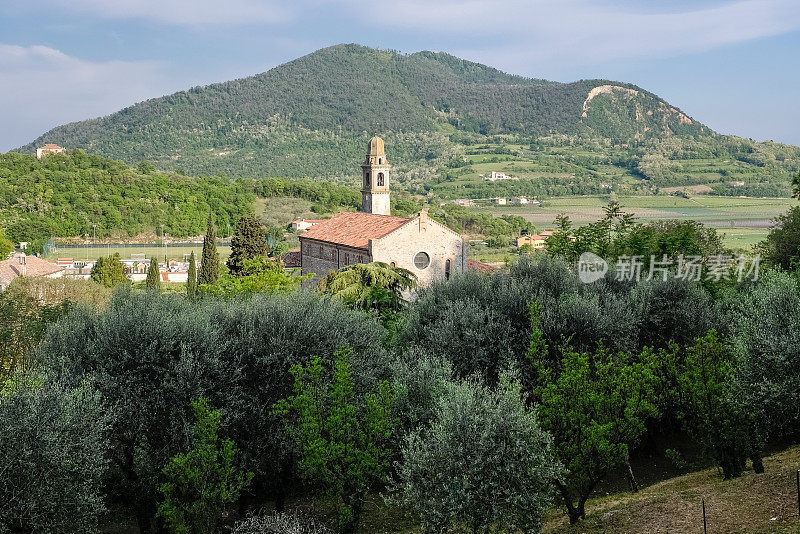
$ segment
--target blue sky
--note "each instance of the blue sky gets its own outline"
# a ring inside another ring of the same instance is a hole
[[[719,132],[800,145],[800,0],[552,0],[396,0],[392,2],[341,0],[105,0],[1,0],[0,5],[0,152],[20,146],[58,124],[108,114],[135,102],[194,86],[255,74],[325,46],[345,42],[404,51],[441,50],[517,74],[562,81],[586,78],[606,78],[634,83],[652,91]]]

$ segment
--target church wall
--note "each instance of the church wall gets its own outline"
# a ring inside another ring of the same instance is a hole
[[[410,223],[379,239],[371,241],[371,250],[374,260],[396,265],[409,270],[416,275],[420,287],[445,278],[445,261],[451,259],[451,275],[465,271],[467,264],[468,244],[457,234],[423,215],[423,228],[420,230],[420,218],[413,219]],[[414,264],[414,256],[421,251],[426,252],[430,257],[430,265],[425,269],[420,270]]]
[[[301,238],[301,274],[315,273],[316,275],[307,285],[315,285],[332,270],[337,270],[345,266],[357,263],[368,263],[372,261],[367,250],[338,245],[314,240],[306,240]]]

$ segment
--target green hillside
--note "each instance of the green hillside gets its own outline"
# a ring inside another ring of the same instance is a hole
[[[352,45],[337,45],[311,54],[252,77],[192,89],[139,103],[109,116],[57,127],[19,150],[29,153],[45,141],[135,163],[147,159],[163,169],[180,169],[192,174],[212,174],[221,171],[237,176],[285,176],[336,177],[352,175],[363,154],[363,142],[376,132],[384,136],[391,147],[393,161],[409,168],[426,167],[434,169],[457,153],[459,140],[502,134],[533,138],[554,133],[607,139],[614,143],[626,143],[677,134],[695,136],[712,134],[709,129],[647,91],[628,84],[603,80],[585,80],[567,84],[514,76],[442,53],[423,52],[407,55]],[[593,88],[614,87],[600,92],[586,103]]]
[[[98,238],[118,240],[138,237],[151,240],[162,231],[175,238],[198,236],[205,231],[209,211],[213,211],[215,220],[223,236],[244,215],[253,213],[256,197],[291,197],[316,203],[319,209],[352,208],[360,204],[360,194],[350,189],[325,182],[297,179],[250,179],[236,180],[222,176],[190,177],[175,173],[158,172],[151,164],[143,163],[133,168],[120,161],[87,154],[80,150],[71,150],[68,155],[58,154],[39,160],[34,156],[14,153],[0,154],[0,226],[13,241],[40,241],[52,237],[75,237],[89,234]]]

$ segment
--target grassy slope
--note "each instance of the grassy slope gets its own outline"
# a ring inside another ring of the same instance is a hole
[[[613,532],[620,534],[648,532],[652,533],[703,532],[701,501],[705,499],[709,533],[800,533],[795,482],[795,471],[800,465],[800,447],[796,446],[764,459],[766,473],[759,475],[749,470],[740,478],[729,481],[723,480],[716,469],[708,469],[667,480],[644,489],[636,494],[620,493],[587,502],[587,519],[578,525],[570,526],[561,511],[553,511],[547,521],[543,532],[554,534],[565,534]]]
[[[587,502],[587,518],[576,525],[570,525],[563,509],[554,507],[545,515],[543,534],[594,534],[607,533],[622,534],[703,532],[702,499],[706,504],[708,533],[745,534],[787,534],[800,532],[795,484],[795,470],[800,468],[800,446],[795,446],[764,459],[765,473],[758,475],[749,469],[741,478],[724,481],[716,469],[707,469],[668,479],[645,488],[635,494],[624,492],[592,499]],[[397,506],[387,505],[380,496],[373,496],[366,502],[360,530],[361,534],[390,533],[416,534],[421,532],[417,522]],[[289,503],[288,509],[298,509],[331,522],[335,516],[331,499],[322,498],[314,500],[302,499]]]

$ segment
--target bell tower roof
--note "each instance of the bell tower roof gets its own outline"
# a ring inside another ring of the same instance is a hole
[[[368,150],[367,155],[372,156],[385,155],[385,151],[384,142],[380,137],[374,136],[368,143]]]

